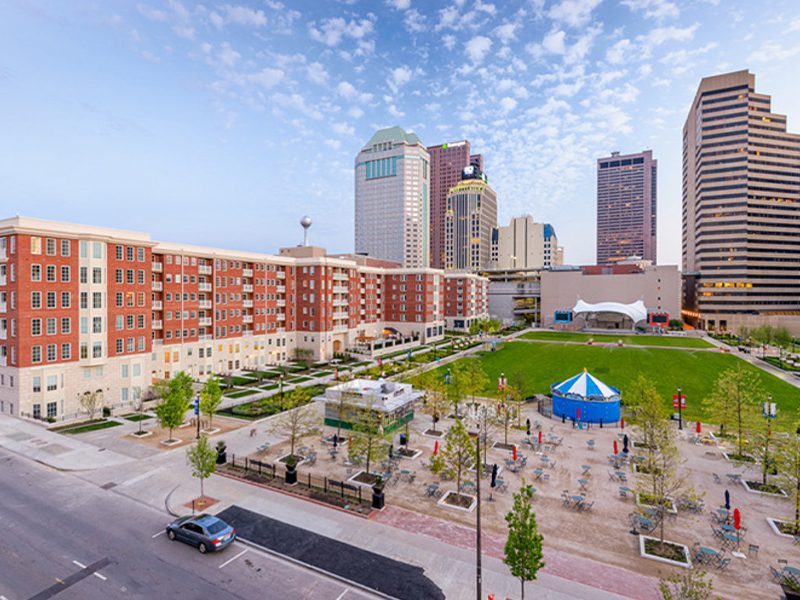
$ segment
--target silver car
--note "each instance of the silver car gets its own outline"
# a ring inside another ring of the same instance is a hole
[[[232,543],[236,537],[235,529],[220,519],[212,515],[203,514],[196,516],[181,516],[166,527],[167,536],[172,540],[178,540],[196,547],[202,553],[220,551]]]

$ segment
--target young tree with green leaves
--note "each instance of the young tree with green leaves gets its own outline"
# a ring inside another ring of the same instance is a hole
[[[290,457],[295,457],[295,449],[297,441],[304,437],[309,435],[319,427],[319,417],[316,407],[312,404],[312,393],[307,387],[298,387],[285,396],[282,406],[283,412],[273,423],[271,430],[279,434],[288,437],[290,444]]]
[[[103,407],[104,396],[101,388],[94,391],[87,391],[80,395],[79,396],[79,401],[83,409],[89,414],[90,420],[94,420],[94,416],[97,410]]]
[[[659,524],[659,539],[662,549],[664,544],[666,516],[667,512],[674,507],[675,499],[680,491],[684,488],[686,480],[686,474],[680,472],[680,468],[683,463],[675,439],[675,430],[669,426],[659,429],[655,438],[656,452],[651,473],[643,473],[640,477],[649,496],[647,503],[652,503],[661,511],[661,518]]]
[[[659,583],[659,587],[663,600],[711,600],[713,597],[713,582],[708,576],[706,572],[700,569],[693,568],[661,578]]]
[[[664,430],[668,428],[667,414],[664,408],[662,400],[654,386],[645,376],[640,375],[629,388],[625,395],[625,405],[629,421],[634,428],[637,435],[636,444],[644,458],[639,467],[642,472],[651,473],[655,472],[659,445],[664,435]],[[652,482],[650,493],[655,494],[655,482]]]
[[[193,445],[186,449],[187,463],[192,467],[192,475],[200,480],[201,497],[204,496],[204,480],[214,473],[216,469],[217,451],[210,445],[206,436],[201,434],[200,439]]]
[[[504,438],[504,444],[508,445],[508,430],[512,422],[516,420],[519,427],[521,418],[521,395],[515,387],[509,385],[502,393],[502,399],[497,403],[496,417],[496,421],[503,430]]]
[[[504,550],[504,562],[509,568],[512,575],[520,580],[522,600],[525,598],[525,582],[536,580],[538,571],[545,566],[543,558],[543,535],[539,533],[535,513],[532,506],[533,491],[523,480],[520,490],[513,494],[513,508],[504,516],[508,526],[508,535]]]
[[[459,361],[453,364],[450,370],[449,383],[445,384],[446,397],[453,410],[456,419],[460,419],[459,406],[464,400],[467,394],[468,384],[468,376],[464,362]]]
[[[474,444],[462,420],[457,419],[453,426],[449,429],[445,437],[442,455],[446,466],[455,474],[457,483],[457,493],[460,494],[462,477],[463,472],[472,466],[475,462],[474,449]]]
[[[162,380],[156,384],[156,391],[161,400],[154,410],[160,426],[169,430],[169,436],[168,443],[173,441],[173,430],[183,422],[186,411],[190,408],[193,391],[191,377],[181,371],[169,380]]]
[[[792,426],[790,433],[777,444],[775,453],[777,472],[777,480],[779,487],[785,491],[792,503],[794,510],[793,518],[790,522],[793,528],[793,535],[800,535],[800,420]]]
[[[461,375],[464,380],[462,383],[465,394],[471,396],[474,402],[476,396],[480,395],[489,384],[489,379],[484,370],[479,359],[472,357],[463,360],[464,367]]]
[[[208,417],[209,430],[212,429],[212,422],[214,413],[218,410],[221,403],[223,394],[219,380],[216,376],[212,375],[205,383],[200,393],[200,399],[199,408],[200,412]]]
[[[742,365],[725,371],[718,377],[711,395],[703,401],[708,410],[720,423],[720,431],[723,436],[728,431],[732,430],[736,437],[736,453],[732,458],[741,458],[745,457],[747,431],[753,428],[759,418],[761,405],[766,399],[759,375],[755,370]]]
[[[354,434],[353,442],[350,451],[351,455],[362,457],[365,462],[366,473],[370,473],[371,465],[375,462],[388,457],[388,447],[385,441],[383,413],[375,409],[373,403],[358,409],[358,418],[352,425],[352,430]]]
[[[142,394],[135,395],[134,397],[132,406],[137,415],[138,419],[138,435],[142,435],[142,423],[144,419],[144,407],[145,399]]]
[[[359,396],[352,384],[346,383],[342,388],[339,394],[336,404],[337,426],[337,439],[341,438],[341,425],[345,418],[348,412],[353,410],[353,407]]]
[[[442,375],[435,370],[431,370],[423,374],[419,381],[419,386],[426,391],[424,402],[421,409],[423,413],[432,418],[432,431],[437,432],[436,428],[437,424],[446,413],[448,404],[446,397],[446,387]]]

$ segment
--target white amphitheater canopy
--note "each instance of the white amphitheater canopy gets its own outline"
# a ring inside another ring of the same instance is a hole
[[[628,304],[613,302],[587,303],[579,298],[572,311],[575,315],[585,313],[614,313],[624,315],[628,317],[635,323],[646,320],[647,316],[647,310],[642,300],[637,300],[636,302]]]

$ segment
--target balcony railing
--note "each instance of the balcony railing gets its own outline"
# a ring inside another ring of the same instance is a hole
[[[285,293],[286,291],[286,287],[283,285],[278,285],[276,289],[276,292],[279,293]]]
[[[242,336],[245,337],[252,337],[253,335],[253,331],[251,330],[246,330],[242,332]]]
[[[243,307],[246,308],[252,308],[253,306],[253,300],[245,299],[247,300],[243,300]]]
[[[163,305],[162,301],[158,300],[154,300],[156,301],[152,301],[152,310],[156,311],[160,311],[163,310]]]
[[[212,290],[212,283],[202,282],[198,284],[198,290],[202,292],[211,292]]]
[[[276,274],[278,279],[285,279],[286,275],[285,271],[278,271]]]
[[[211,326],[212,324],[212,318],[210,317],[202,317],[200,318],[199,319],[199,326]]]
[[[199,265],[198,270],[199,274],[207,275],[211,275],[212,273],[212,267],[209,265]]]
[[[153,320],[152,325],[152,329],[155,330],[159,330],[163,329],[163,322],[160,320]]]
[[[163,283],[160,281],[153,281],[152,284],[152,290],[155,291],[162,291],[163,289]]]
[[[243,269],[243,277],[253,277],[253,269],[248,268],[244,268],[246,269]]]
[[[163,270],[163,263],[154,261],[153,263],[152,261],[152,271],[156,273],[161,273]]]
[[[333,293],[335,294],[339,294],[348,293],[350,289],[346,286],[334,286],[333,289]]]
[[[282,299],[278,299],[280,300],[277,300],[277,306],[280,307],[285,307],[286,305],[286,301]]]
[[[344,281],[348,281],[349,277],[347,273],[334,273],[333,275],[333,279],[335,280]]]
[[[202,309],[211,309],[212,307],[212,301],[210,300],[200,300],[199,303],[199,308]]]
[[[243,315],[242,318],[243,323],[253,323],[253,315]]]
[[[333,315],[333,319],[345,319],[349,318],[349,316],[348,312],[334,312]]]
[[[253,285],[251,284],[243,284],[243,291],[247,293],[249,293],[253,292]]]
[[[199,340],[204,341],[213,339],[213,336],[210,334],[202,334],[200,335],[199,336]]]
[[[277,320],[280,321],[284,321],[286,320],[286,316],[285,313],[279,313],[277,316]]]

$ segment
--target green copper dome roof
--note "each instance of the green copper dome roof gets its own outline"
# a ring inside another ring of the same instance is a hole
[[[410,144],[422,144],[422,143],[418,136],[412,132],[407,132],[399,126],[390,127],[378,130],[372,137],[366,145],[369,146],[379,143],[386,142],[403,141]]]

